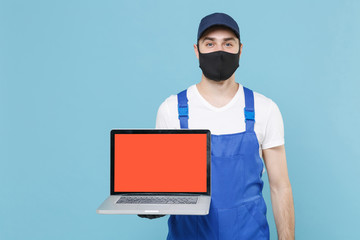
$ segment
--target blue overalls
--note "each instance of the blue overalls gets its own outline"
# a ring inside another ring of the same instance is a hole
[[[269,239],[269,229],[266,217],[266,205],[262,195],[263,181],[261,180],[263,167],[262,161],[259,155],[259,144],[254,129],[255,117],[253,92],[244,87],[245,103],[245,107],[244,111],[246,126],[246,131],[238,133],[221,135],[211,135],[211,202],[209,214],[204,216],[190,215],[171,215],[168,221],[169,231],[167,240],[191,240],[195,239],[218,240],[232,240],[236,239],[247,240],[258,240]],[[188,128],[188,102],[186,89],[178,94],[178,105],[180,125],[182,129]]]

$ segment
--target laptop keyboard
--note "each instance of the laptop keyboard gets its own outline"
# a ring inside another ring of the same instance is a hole
[[[119,204],[196,204],[198,199],[198,197],[186,196],[188,197],[177,197],[157,196],[123,196],[116,202]]]

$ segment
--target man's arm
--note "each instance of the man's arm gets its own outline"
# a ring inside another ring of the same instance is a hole
[[[285,149],[284,145],[262,150],[264,160],[268,174],[269,181],[271,193],[271,199],[274,216],[279,240],[293,240],[295,237],[295,223],[294,208],[292,192],[291,185],[289,180],[286,159]]]

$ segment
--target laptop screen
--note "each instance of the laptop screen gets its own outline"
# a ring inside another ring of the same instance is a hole
[[[198,132],[189,130],[128,130],[113,130],[112,135],[112,145],[113,193],[135,192],[144,193],[206,193],[208,190],[208,172],[209,164],[208,160],[210,147],[208,130],[198,130]]]

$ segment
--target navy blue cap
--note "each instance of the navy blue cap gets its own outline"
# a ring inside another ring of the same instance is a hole
[[[219,25],[227,27],[231,29],[240,40],[240,33],[239,28],[236,22],[233,18],[228,15],[224,13],[214,13],[204,17],[201,21],[199,25],[198,32],[197,40],[199,40],[204,32],[209,28],[213,26]]]

